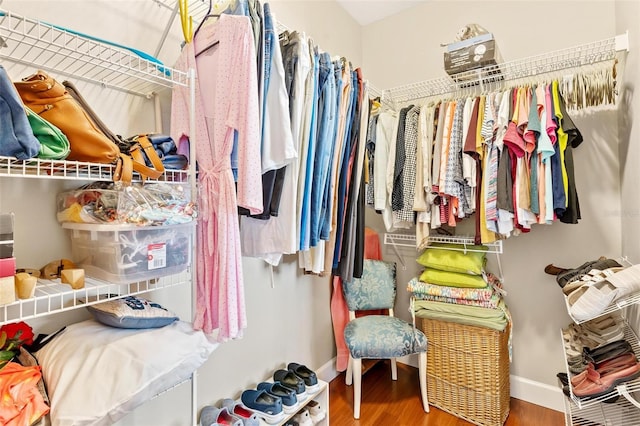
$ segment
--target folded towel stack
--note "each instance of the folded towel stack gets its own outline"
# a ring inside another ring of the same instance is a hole
[[[447,320],[472,325],[484,326],[502,331],[511,319],[503,299],[504,291],[499,278],[485,271],[487,246],[467,246],[465,251],[460,250],[460,246],[449,244],[433,244],[417,257],[417,262],[425,268],[419,277],[413,278],[408,284],[407,289],[414,298],[413,309],[417,317]]]

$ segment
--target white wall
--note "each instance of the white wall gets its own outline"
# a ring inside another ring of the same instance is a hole
[[[502,260],[508,305],[514,320],[512,375],[518,376],[512,383],[513,395],[524,399],[522,383],[530,381],[556,386],[556,372],[565,371],[559,330],[570,322],[560,290],[554,279],[542,272],[547,264],[572,267],[602,255],[616,257],[621,254],[620,187],[618,156],[617,115],[614,110],[573,117],[584,138],[584,142],[575,152],[576,176],[582,219],[578,225],[555,223],[551,226],[536,226],[531,233],[506,240]],[[494,34],[505,62],[614,36],[616,32],[614,4],[607,1],[571,2],[501,1],[440,1],[422,3],[418,6],[363,28],[363,67],[366,77],[376,86],[383,89],[444,76],[441,44],[452,42],[458,29],[469,23],[479,24]],[[557,408],[562,407],[559,394],[549,404]],[[404,251],[405,263],[412,264],[411,253]],[[416,269],[415,264],[405,272],[405,279]],[[399,292],[399,300],[406,300],[407,296]],[[383,225],[378,221],[377,229],[382,233]],[[397,310],[408,318],[405,309]]]
[[[198,372],[198,408],[227,397],[238,397],[243,389],[251,388],[288,362],[295,361],[316,369],[329,365],[335,351],[329,308],[331,286],[328,278],[320,278],[302,274],[297,265],[297,257],[288,256],[280,267],[274,269],[272,289],[271,272],[262,261],[244,258],[243,266],[245,281],[248,328],[243,339],[224,343]],[[139,49],[151,54],[156,50],[164,26],[169,20],[170,11],[157,5],[152,1],[28,1],[6,0],[2,5],[3,9]],[[51,260],[70,255],[68,239],[54,219],[55,193],[66,187],[75,187],[76,183],[43,182],[37,180],[0,178],[0,211],[17,211],[16,233],[21,239],[16,244],[16,255],[21,266],[39,267]],[[309,2],[277,1],[272,3],[272,9],[284,25],[293,30],[303,30],[323,49],[334,55],[346,56],[355,65],[362,63],[360,27],[334,2]],[[152,102],[145,99],[133,99],[96,86],[77,84],[89,103],[112,129],[125,135],[153,130]],[[189,385],[185,384],[148,403],[121,421],[120,425],[186,425],[190,414]],[[191,320],[188,311],[190,304],[187,287],[153,292],[149,297],[180,313],[184,319]],[[177,18],[166,43],[158,58],[171,66],[179,55],[182,36]],[[32,323],[40,331],[51,332],[65,323],[87,317],[86,311],[82,310],[71,314],[55,315]],[[9,68],[10,74],[15,81],[34,70],[21,67]],[[163,114],[166,122],[169,107],[165,104]]]
[[[633,95],[638,84],[638,71],[640,67],[638,60],[638,48],[640,40],[640,33],[637,26],[640,18],[640,3],[633,1],[615,1],[615,7],[617,32],[622,33],[629,30],[629,37],[630,49],[622,66],[623,71],[620,88],[620,107],[618,118],[620,145],[619,154],[620,159],[621,197],[621,205],[620,214],[622,228],[624,232],[622,236],[622,253],[635,263],[640,262],[640,240],[638,236],[640,232],[640,198],[637,193],[637,183],[640,179],[640,165],[637,161],[640,157],[640,148],[637,143],[640,134],[640,130],[633,124],[640,122],[640,97]],[[635,306],[628,309],[628,317],[631,327],[638,333],[640,322],[640,310]]]
[[[615,1],[616,25],[618,33],[629,30],[630,50],[623,65],[623,71],[620,88],[621,100],[618,120],[620,131],[620,169],[622,196],[621,212],[622,227],[625,231],[622,237],[622,252],[635,262],[640,261],[640,240],[636,237],[640,231],[640,198],[637,194],[637,183],[640,179],[640,169],[638,161],[640,157],[640,148],[637,143],[633,143],[640,135],[638,127],[632,124],[640,119],[640,98],[633,95],[638,85],[637,75],[639,67],[637,47],[640,40],[640,33],[637,27],[637,23],[640,16],[640,3],[633,1]]]

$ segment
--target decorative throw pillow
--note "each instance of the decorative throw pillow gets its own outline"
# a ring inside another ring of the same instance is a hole
[[[145,299],[132,296],[128,296],[123,298],[87,306],[87,308],[96,320],[106,325],[119,328],[138,329],[163,327],[179,319],[176,314],[170,311],[158,304]]]
[[[420,281],[426,282],[432,284],[452,287],[475,288],[483,288],[487,286],[487,284],[482,276],[465,274],[434,269],[427,267],[420,277]]]
[[[481,275],[486,263],[486,255],[487,247],[478,245],[468,246],[466,253],[460,250],[460,245],[450,244],[433,244],[417,257],[417,262],[421,265],[426,267],[445,271],[476,275]]]
[[[46,425],[57,426],[109,426],[117,422],[146,401],[188,379],[209,357],[219,344],[211,341],[200,331],[194,330],[190,323],[176,321],[165,327],[150,329],[122,329],[106,326],[94,320],[88,320],[67,326],[65,330],[45,344],[35,355],[41,366],[51,404],[50,421]]]

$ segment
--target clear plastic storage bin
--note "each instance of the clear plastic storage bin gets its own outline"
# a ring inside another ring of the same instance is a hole
[[[71,231],[72,257],[77,266],[84,269],[86,276],[114,283],[129,283],[157,278],[182,272],[188,268],[191,263],[191,243],[195,222],[185,224],[149,227],[143,227],[132,225],[62,223],[63,227]]]

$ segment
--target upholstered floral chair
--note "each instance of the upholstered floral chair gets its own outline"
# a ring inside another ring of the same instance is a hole
[[[362,359],[391,359],[392,380],[397,380],[397,371],[396,358],[418,353],[419,359],[419,381],[424,411],[429,412],[426,384],[426,361],[427,339],[424,333],[407,322],[392,316],[396,294],[396,264],[378,260],[364,259],[362,278],[343,283],[343,292],[349,311],[350,320],[344,331],[344,338],[350,354],[346,377],[346,385],[354,384],[354,419],[360,419]],[[368,315],[356,318],[355,312],[359,310],[375,310],[377,309],[389,310],[389,315]]]

